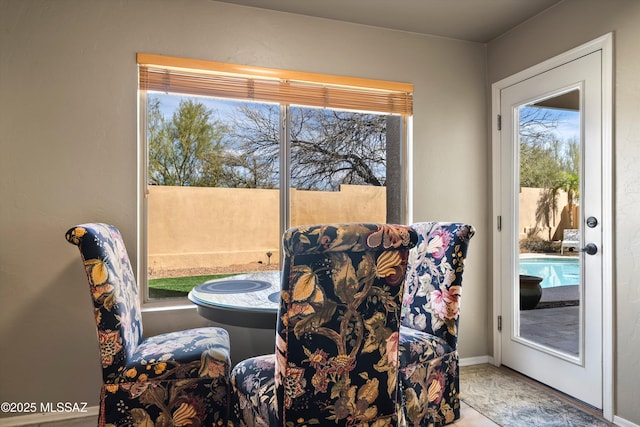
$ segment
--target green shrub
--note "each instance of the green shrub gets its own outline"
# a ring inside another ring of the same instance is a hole
[[[548,253],[552,253],[559,252],[560,244],[559,242],[549,241],[536,236],[532,236],[530,237],[526,237],[520,240],[520,248],[521,252]]]

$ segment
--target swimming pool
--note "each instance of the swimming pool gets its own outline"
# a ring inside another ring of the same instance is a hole
[[[573,285],[578,285],[580,282],[580,270],[578,258],[555,257],[521,257],[519,261],[520,263],[520,274],[542,277],[541,287],[544,288]]]

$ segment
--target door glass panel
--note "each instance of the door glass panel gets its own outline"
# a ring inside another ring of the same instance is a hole
[[[580,311],[582,291],[580,245],[580,152],[581,148],[580,121],[580,93],[579,88],[520,106],[516,109],[518,128],[519,152],[519,207],[519,253],[517,257],[519,276],[515,278],[516,294],[520,301],[519,311],[516,303],[516,337],[526,343],[571,357],[579,358],[581,354],[581,342]]]

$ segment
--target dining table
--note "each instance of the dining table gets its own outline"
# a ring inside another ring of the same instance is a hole
[[[196,305],[198,313],[206,319],[223,324],[242,327],[265,329],[275,329],[278,309],[280,300],[281,271],[263,271],[235,275],[223,278],[208,281],[194,287],[188,294],[188,299]]]

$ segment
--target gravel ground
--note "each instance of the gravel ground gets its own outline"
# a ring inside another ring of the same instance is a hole
[[[273,263],[269,265],[255,262],[257,263],[243,264],[237,264],[221,267],[188,268],[182,269],[164,269],[156,268],[150,269],[148,276],[149,279],[176,277],[183,277],[205,275],[240,273],[263,271],[273,271],[279,269],[279,265]]]

